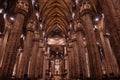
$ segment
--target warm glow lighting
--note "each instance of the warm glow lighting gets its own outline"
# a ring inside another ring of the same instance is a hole
[[[10,20],[13,21],[14,21],[14,17],[10,17]]]
[[[63,38],[48,38],[48,44],[53,45],[65,45],[65,39]]]
[[[99,21],[99,17],[97,17],[96,16],[95,21]]]

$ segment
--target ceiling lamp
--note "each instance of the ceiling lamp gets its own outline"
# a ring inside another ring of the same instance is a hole
[[[95,20],[97,22],[100,20],[99,17],[96,17]]]

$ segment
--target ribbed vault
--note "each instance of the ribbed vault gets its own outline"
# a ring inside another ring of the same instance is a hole
[[[40,12],[41,16],[40,14],[42,20],[43,28],[44,29],[47,36],[51,36],[47,34],[55,35],[53,34],[57,35],[61,35],[61,37],[64,33],[64,35],[68,35],[67,34],[69,27],[69,23],[71,19],[72,5],[71,0],[40,0]],[[54,32],[54,34],[51,33]]]

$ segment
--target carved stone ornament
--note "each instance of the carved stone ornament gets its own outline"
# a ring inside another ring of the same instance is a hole
[[[32,31],[36,30],[35,29],[36,23],[37,22],[33,20],[29,20],[27,26],[27,30]]]
[[[77,31],[82,31],[83,29],[83,25],[78,21],[80,20],[78,20],[74,22],[74,30]]]
[[[82,12],[86,10],[91,10],[91,4],[87,1],[85,1],[80,8],[80,12]]]
[[[40,36],[39,32],[35,31],[34,34],[34,39],[35,41],[39,41],[40,37]]]
[[[29,6],[27,1],[22,0],[18,0],[17,5],[16,3],[16,8],[18,9],[25,10],[23,11],[28,12],[28,8]]]

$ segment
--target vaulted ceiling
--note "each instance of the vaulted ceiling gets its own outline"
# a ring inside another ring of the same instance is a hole
[[[47,36],[53,36],[57,35],[61,36],[65,35],[63,36],[67,35],[68,30],[69,28],[69,24],[71,19],[72,5],[71,0],[40,0],[40,12],[42,21],[43,27]]]

